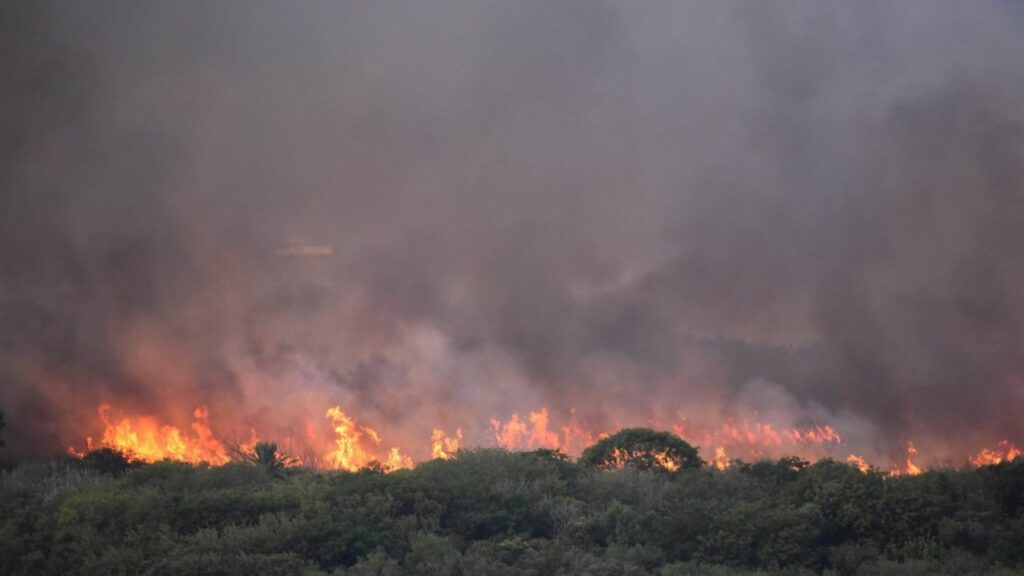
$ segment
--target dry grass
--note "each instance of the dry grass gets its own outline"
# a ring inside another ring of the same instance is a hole
[[[6,490],[13,489],[27,489],[40,492],[45,500],[49,500],[59,495],[75,491],[84,486],[98,484],[110,478],[92,470],[84,468],[76,463],[64,460],[46,460],[44,461],[30,461],[22,462],[10,470],[0,471],[0,489]]]

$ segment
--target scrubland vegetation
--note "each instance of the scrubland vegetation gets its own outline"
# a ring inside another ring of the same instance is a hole
[[[684,450],[678,456],[689,460],[675,472],[628,457],[624,469],[602,469],[597,450],[574,462],[553,451],[511,453],[497,449],[478,449],[388,474],[372,469],[354,473],[314,471],[285,467],[282,458],[266,447],[245,461],[214,468],[173,462],[133,464],[117,453],[101,451],[77,460],[19,463],[0,476],[0,575],[273,575],[282,574],[385,575],[687,575],[746,576],[780,574],[885,575],[1004,575],[1024,573],[1024,459],[978,469],[930,470],[918,476],[891,477],[827,460],[811,464],[795,459],[738,464],[723,472],[703,465]]]

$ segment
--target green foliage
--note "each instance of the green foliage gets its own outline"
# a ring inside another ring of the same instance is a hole
[[[133,460],[125,453],[115,449],[109,448],[101,448],[89,452],[82,457],[81,462],[83,467],[97,473],[117,477],[121,477],[131,468],[140,464]]]
[[[698,457],[698,450],[674,434],[643,428],[627,428],[601,440],[584,451],[580,459],[580,464],[605,469],[628,466],[642,470],[700,468],[704,462]]]
[[[395,576],[432,574],[498,576],[536,575],[733,576],[1009,575],[1024,573],[1024,514],[1018,489],[1024,481],[1024,460],[975,470],[937,470],[915,477],[891,478],[827,460],[813,464],[791,459],[737,465],[726,471],[689,467],[672,474],[630,466],[611,470],[575,463],[554,451],[512,453],[497,449],[477,449],[394,473],[289,471],[275,476],[263,465],[238,462],[219,467],[168,462],[129,467],[123,474],[101,473],[74,460],[22,464],[0,475],[0,575],[198,574],[279,574]]]
[[[279,477],[283,476],[286,469],[294,463],[293,458],[278,452],[278,444],[271,442],[258,442],[250,451],[236,450],[241,460],[254,466],[271,476]]]

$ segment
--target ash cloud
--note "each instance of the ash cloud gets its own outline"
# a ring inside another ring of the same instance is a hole
[[[8,417],[11,449],[26,454],[58,450],[92,421],[102,400],[186,421],[196,403],[210,404],[215,427],[284,430],[338,402],[394,437],[426,438],[432,425],[450,422],[485,437],[488,418],[547,405],[564,416],[572,407],[596,426],[670,419],[680,406],[724,418],[751,410],[799,425],[831,421],[864,452],[897,460],[906,442],[950,456],[1003,437],[1023,442],[1024,337],[1024,16],[1017,2],[791,3],[649,3],[642,10],[622,2],[439,2],[424,3],[103,3],[41,2],[0,8],[0,65],[0,403]]]

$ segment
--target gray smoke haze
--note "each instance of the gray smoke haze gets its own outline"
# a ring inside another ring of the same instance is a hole
[[[461,426],[483,442],[488,419],[545,406],[564,417],[572,408],[595,427],[673,420],[679,410],[711,421],[754,412],[793,425],[833,424],[857,452],[897,460],[909,439],[936,454],[956,455],[1002,438],[1024,442],[1024,25],[1020,2],[657,2],[437,1],[427,2],[9,2],[0,9],[0,404],[8,418],[12,451],[43,454],[81,438],[101,401],[182,421],[200,403],[227,421],[221,427],[285,429],[338,403],[392,437],[428,437],[431,425]]]

